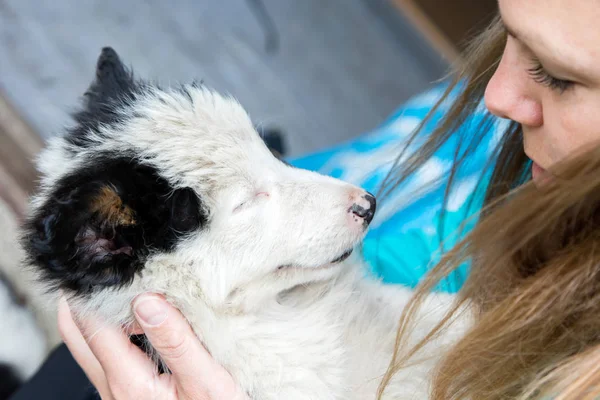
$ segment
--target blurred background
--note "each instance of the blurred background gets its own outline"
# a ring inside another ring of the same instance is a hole
[[[23,215],[28,195],[35,190],[36,174],[33,160],[48,138],[60,133],[93,77],[96,59],[102,46],[112,46],[139,77],[152,79],[164,84],[202,80],[207,85],[237,98],[259,126],[281,130],[290,156],[306,154],[356,137],[374,128],[405,101],[443,77],[451,63],[458,62],[466,40],[492,17],[496,6],[496,0],[104,0],[78,1],[0,0],[0,228],[0,273],[5,285],[11,289],[10,301],[0,307],[30,306],[47,348],[59,341],[53,326],[54,313],[43,306],[19,262],[21,254],[16,243],[18,225]],[[0,324],[0,341],[9,334],[6,325]]]

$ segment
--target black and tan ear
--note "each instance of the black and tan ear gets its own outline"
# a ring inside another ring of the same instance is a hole
[[[195,232],[206,222],[198,196],[189,188],[173,188],[150,167],[137,164],[129,160],[123,159],[97,163],[97,167],[91,167],[63,179],[57,183],[56,189],[26,223],[22,241],[30,260],[41,272],[42,279],[56,286],[84,293],[98,288],[128,284],[143,267],[148,254],[154,250],[169,251],[173,249],[182,236]]]

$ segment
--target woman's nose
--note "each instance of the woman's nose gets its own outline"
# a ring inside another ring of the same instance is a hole
[[[499,117],[512,120],[526,126],[535,127],[543,124],[543,117],[541,101],[537,98],[535,89],[534,91],[531,85],[537,85],[528,74],[527,67],[519,58],[519,55],[512,51],[510,43],[507,43],[503,56],[493,76],[489,82],[486,89],[484,98],[487,109],[493,114]]]

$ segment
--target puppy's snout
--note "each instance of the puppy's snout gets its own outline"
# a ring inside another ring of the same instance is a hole
[[[354,216],[362,220],[365,227],[370,224],[373,219],[376,209],[376,199],[372,194],[368,192],[360,191],[353,198],[353,203],[348,211]]]

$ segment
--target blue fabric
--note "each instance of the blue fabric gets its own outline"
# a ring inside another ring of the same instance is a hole
[[[443,250],[451,248],[476,222],[476,212],[480,209],[486,185],[478,185],[482,177],[488,176],[488,170],[484,171],[501,128],[495,123],[485,131],[485,136],[475,151],[458,171],[457,180],[448,202],[444,220],[440,220],[446,181],[440,178],[447,177],[456,152],[461,144],[460,139],[481,121],[485,112],[482,106],[434,156],[429,162],[395,190],[383,202],[379,202],[376,216],[364,241],[364,256],[374,273],[383,278],[384,282],[401,284],[414,287],[428,270],[438,261]],[[320,152],[289,160],[292,165],[326,174],[358,185],[376,194],[410,135],[432,108],[446,88],[441,84],[408,101],[375,130],[350,141]],[[465,265],[439,284],[438,290],[454,293],[461,287],[467,275],[469,265]],[[439,121],[455,96],[456,91],[436,113],[420,135],[419,139],[426,137]],[[437,180],[426,193],[418,193],[418,189]],[[409,152],[419,144],[418,140],[409,147]],[[462,233],[457,231],[466,220],[466,225]]]

